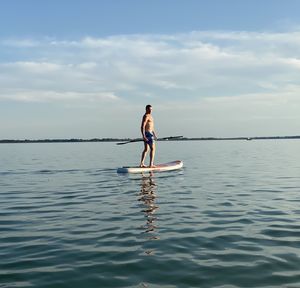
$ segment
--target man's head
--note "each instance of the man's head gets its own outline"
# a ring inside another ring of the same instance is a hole
[[[147,105],[146,108],[146,113],[151,113],[152,109],[152,106],[151,105]]]

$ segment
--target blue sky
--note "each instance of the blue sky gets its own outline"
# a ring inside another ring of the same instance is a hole
[[[185,135],[189,137],[287,135],[300,134],[300,76],[300,1],[294,0],[281,1],[277,0],[210,0],[204,1],[180,0],[138,0],[32,1],[0,1],[0,120],[3,124],[0,130],[0,139],[10,138],[55,138],[138,137],[140,121],[146,104],[153,104],[157,131],[160,136],[171,135]]]

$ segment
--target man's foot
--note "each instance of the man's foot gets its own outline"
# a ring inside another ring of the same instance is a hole
[[[148,167],[150,168],[156,168],[157,166],[153,164]]]
[[[146,167],[142,162],[142,165],[141,163],[139,167],[142,168],[146,168]]]

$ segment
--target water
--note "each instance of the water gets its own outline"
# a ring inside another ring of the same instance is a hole
[[[139,142],[117,147],[114,143],[13,144],[0,146],[0,287],[148,287],[300,287],[300,164],[299,141],[295,140],[257,141],[158,142],[157,163],[180,159],[184,161],[184,170],[142,175],[120,175],[115,172],[118,166],[138,163],[142,147]]]

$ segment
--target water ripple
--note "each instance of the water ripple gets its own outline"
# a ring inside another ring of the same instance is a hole
[[[75,145],[57,146],[21,146],[27,153],[11,150],[9,160],[17,153],[19,161],[1,168],[0,175],[0,287],[85,287],[188,287],[273,287],[300,287],[300,230],[299,189],[300,185],[298,145],[286,144],[286,169],[279,168],[279,149],[276,145],[271,149],[262,142],[248,144],[236,143],[184,143],[188,148],[183,150],[178,142],[173,152],[166,148],[163,156],[181,152],[186,168],[180,171],[139,175],[118,175],[115,168],[129,155],[117,151],[114,145],[86,144],[82,146]],[[159,144],[162,151],[165,144]]]

